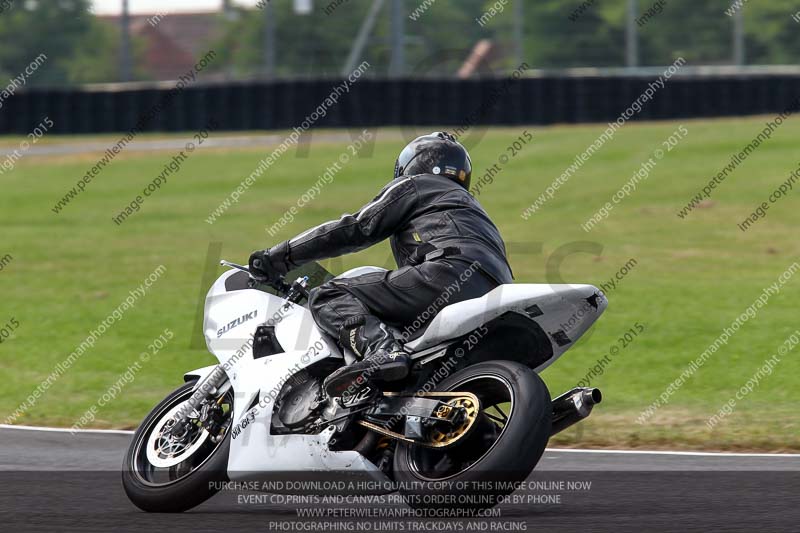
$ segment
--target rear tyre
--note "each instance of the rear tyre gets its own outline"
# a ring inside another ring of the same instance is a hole
[[[227,470],[230,442],[230,431],[229,422],[223,439],[215,444],[205,429],[193,426],[184,442],[170,444],[159,437],[164,425],[192,394],[195,383],[191,382],[175,390],[153,409],[135,433],[124,460],[122,474],[123,486],[131,502],[144,511],[153,512],[183,512],[201,504],[219,491],[223,482],[228,481]],[[228,402],[228,417],[232,412],[232,398],[229,393],[223,400],[223,406]]]
[[[548,442],[551,428],[552,407],[549,391],[539,376],[529,368],[517,362],[497,360],[476,364],[448,377],[437,387],[437,391],[461,391],[474,393],[481,400],[481,412],[470,434],[451,447],[441,450],[426,448],[406,443],[398,443],[394,457],[394,475],[408,504],[413,508],[448,507],[471,508],[488,508],[497,504],[502,497],[513,492],[515,484],[526,479],[539,461]],[[468,488],[456,492],[455,485]]]

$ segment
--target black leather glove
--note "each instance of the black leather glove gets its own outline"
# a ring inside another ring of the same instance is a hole
[[[278,281],[282,272],[275,268],[270,258],[269,250],[260,250],[252,253],[249,260],[249,268],[251,276],[260,282],[267,283]]]

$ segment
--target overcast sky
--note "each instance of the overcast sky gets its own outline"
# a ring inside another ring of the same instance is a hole
[[[190,11],[205,11],[209,10],[220,9],[222,5],[222,0],[129,0],[130,9],[132,13],[148,13]],[[115,14],[121,11],[122,0],[93,0],[96,14]],[[258,0],[235,0],[235,4],[240,5],[255,5]]]

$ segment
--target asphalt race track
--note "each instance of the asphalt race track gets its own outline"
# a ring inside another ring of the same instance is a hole
[[[508,503],[497,507],[500,517],[468,518],[391,518],[369,519],[366,529],[356,529],[363,518],[298,518],[297,508],[306,506],[268,503],[269,495],[248,500],[246,493],[224,492],[190,512],[179,515],[145,514],[129,503],[120,483],[119,470],[130,436],[130,432],[84,432],[73,435],[64,431],[21,429],[4,426],[0,428],[0,522],[4,531],[315,531],[459,531],[482,530],[491,531],[800,531],[800,455],[666,453],[662,452],[604,452],[549,450],[529,481],[541,481],[533,503]],[[383,505],[367,504],[373,510]]]

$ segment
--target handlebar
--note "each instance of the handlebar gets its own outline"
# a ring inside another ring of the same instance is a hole
[[[221,260],[219,265],[223,266],[243,271],[248,273],[249,275],[249,267],[230,262],[225,260]]]
[[[271,281],[263,281],[256,278],[250,273],[249,267],[230,262],[225,260],[221,260],[220,265],[248,273],[250,281],[250,286],[253,287],[257,284],[262,283],[270,286],[280,293],[285,299],[293,303],[297,303],[304,298],[308,298],[309,293],[307,289],[308,280],[308,276],[300,277],[291,284],[286,283],[284,276],[279,276],[277,280]]]

